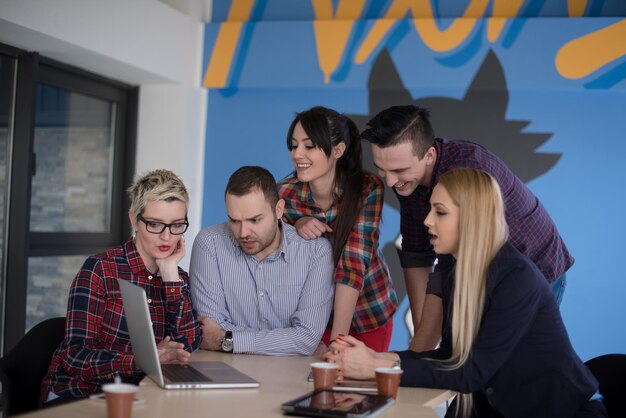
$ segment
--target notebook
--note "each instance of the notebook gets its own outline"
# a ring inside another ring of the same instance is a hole
[[[159,386],[166,389],[197,389],[220,388],[254,388],[260,386],[259,382],[221,361],[213,361],[160,364],[145,290],[124,280],[118,279],[122,295],[125,313],[132,348],[138,367]]]

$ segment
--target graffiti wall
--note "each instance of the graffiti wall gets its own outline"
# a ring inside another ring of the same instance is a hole
[[[293,171],[286,145],[286,131],[295,113],[320,104],[350,115],[362,127],[377,112],[391,105],[414,103],[430,109],[436,136],[479,142],[500,156],[540,199],[554,219],[576,261],[568,273],[568,284],[561,310],[574,346],[584,360],[606,352],[626,352],[626,275],[621,261],[626,237],[626,187],[622,184],[626,176],[626,2],[619,0],[298,0],[226,0],[213,2],[213,22],[205,25],[204,84],[208,91],[203,217],[204,226],[225,220],[223,193],[229,175],[241,165],[263,165],[279,179]],[[405,321],[408,305],[395,248],[399,232],[398,204],[393,193],[387,189],[380,240],[402,303],[396,315],[392,349],[405,349],[410,333]],[[373,171],[369,152],[364,156],[368,168]]]

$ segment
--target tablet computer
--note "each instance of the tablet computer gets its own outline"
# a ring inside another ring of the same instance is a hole
[[[293,415],[334,418],[347,418],[374,417],[381,413],[391,406],[394,402],[393,397],[386,397],[368,393],[363,393],[352,391],[339,391],[331,389],[319,389],[300,397],[287,402],[283,403],[281,407],[283,412],[288,415]]]

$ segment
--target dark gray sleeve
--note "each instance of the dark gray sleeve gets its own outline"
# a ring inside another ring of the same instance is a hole
[[[429,273],[428,282],[426,292],[426,294],[430,294],[435,295],[441,298],[443,297],[443,277],[441,272],[438,271]]]
[[[413,252],[405,250],[397,249],[400,261],[401,267],[404,268],[429,267],[433,265],[436,258],[436,255],[434,251],[417,252]]]

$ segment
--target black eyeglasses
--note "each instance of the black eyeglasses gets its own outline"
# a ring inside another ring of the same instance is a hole
[[[155,234],[161,234],[167,228],[169,228],[170,233],[174,235],[180,235],[186,232],[188,228],[189,224],[186,217],[185,222],[179,222],[175,223],[167,224],[160,222],[146,220],[141,214],[137,214],[137,219],[144,223],[146,227],[147,232]]]

